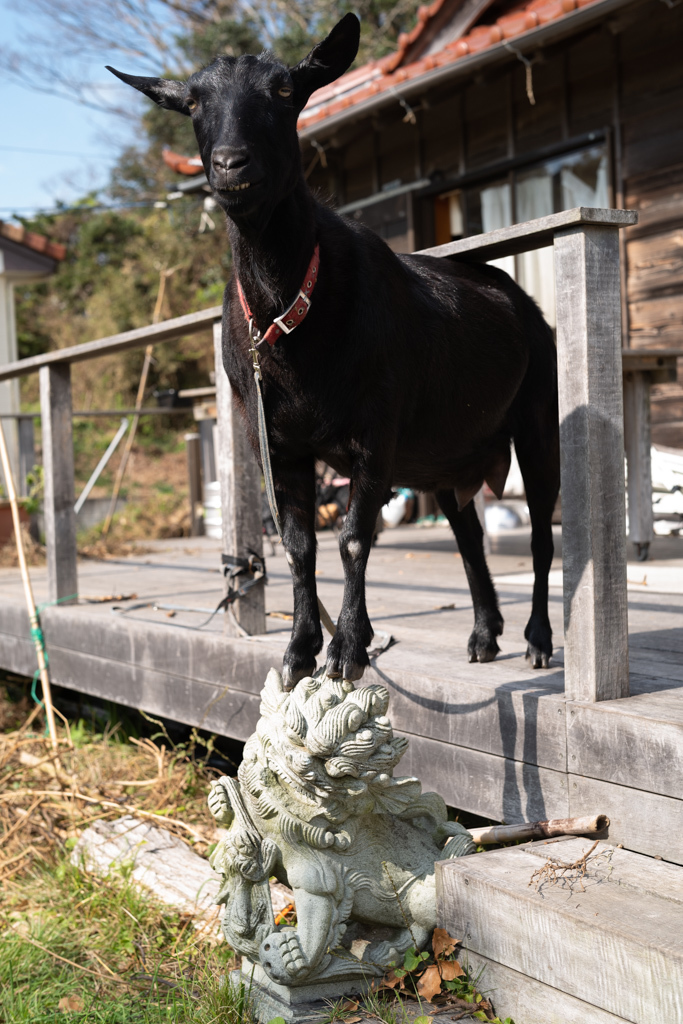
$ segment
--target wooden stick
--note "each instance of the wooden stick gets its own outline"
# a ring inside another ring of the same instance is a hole
[[[592,816],[564,819],[558,819],[528,823],[482,827],[469,830],[475,843],[485,845],[524,839],[538,839],[562,835],[588,835],[603,831],[610,823],[609,818],[603,814]]]
[[[40,626],[35,604],[23,546],[17,498],[3,426],[0,420],[0,459],[5,477],[12,514],[18,559],[32,634],[36,650],[50,739],[53,749],[57,750],[58,744],[52,697],[45,653],[39,634]]]
[[[120,490],[140,419],[140,415],[138,410],[142,408],[146,387],[149,368],[152,360],[153,345],[147,345],[135,405],[136,412],[133,417],[125,447],[118,468],[109,509],[102,531],[102,537],[107,537],[116,509]]]
[[[135,405],[135,411],[126,443],[118,469],[108,513],[102,531],[102,536],[106,538],[111,526],[128,460],[132,450],[139,422],[146,389],[149,369],[151,365],[153,352],[153,344],[147,344]],[[160,271],[159,286],[152,321],[153,326],[159,322],[164,298],[167,279],[178,269],[180,264],[170,269],[164,268]]]

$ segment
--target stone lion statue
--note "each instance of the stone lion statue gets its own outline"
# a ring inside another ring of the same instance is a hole
[[[407,739],[394,736],[387,714],[390,693],[381,684],[357,688],[350,681],[328,678],[323,672],[302,680],[292,692],[285,692],[281,675],[272,668],[261,695],[261,717],[255,733],[247,740],[237,779],[222,778],[212,784],[208,806],[218,822],[229,830],[212,854],[211,865],[224,876],[217,902],[225,904],[223,931],[232,948],[261,965],[272,981],[291,986],[381,973],[411,946],[424,947],[436,924],[434,861],[474,852],[471,836],[461,825],[448,821],[445,803],[436,793],[423,794],[418,778],[393,776],[393,770],[408,747]],[[293,890],[297,916],[297,928],[275,926],[268,882],[272,874]]]

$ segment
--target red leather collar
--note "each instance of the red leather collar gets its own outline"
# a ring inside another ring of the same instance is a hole
[[[305,319],[310,307],[310,297],[315,287],[319,269],[319,245],[316,246],[299,293],[290,305],[268,328],[262,338],[272,347],[282,334],[290,334]],[[237,278],[237,286],[240,302],[247,322],[253,320],[253,315],[246,300],[240,283]]]

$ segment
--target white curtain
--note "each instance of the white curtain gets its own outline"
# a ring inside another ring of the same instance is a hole
[[[511,188],[508,182],[483,189],[480,195],[482,223],[482,228],[484,232],[511,226],[512,222],[512,201]],[[499,267],[515,278],[515,256],[510,256],[488,261],[491,265]]]
[[[609,198],[607,169],[607,158],[605,154],[598,155],[593,151],[588,151],[570,165],[562,168],[561,173],[563,209],[572,209],[580,206],[604,209],[609,208]]]
[[[522,288],[535,299],[549,323],[554,327],[556,320],[553,246],[520,254],[517,258],[518,280]],[[552,178],[544,167],[531,174],[518,178],[516,185],[517,222],[523,222],[553,214],[553,195]]]

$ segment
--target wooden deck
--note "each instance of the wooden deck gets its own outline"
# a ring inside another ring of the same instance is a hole
[[[568,702],[563,694],[562,601],[559,557],[553,566],[550,611],[557,648],[550,671],[532,671],[525,665],[523,631],[530,609],[531,562],[526,529],[494,538],[490,565],[497,584],[506,626],[498,659],[489,665],[467,664],[466,643],[472,622],[471,602],[461,562],[448,529],[407,527],[383,532],[369,562],[368,607],[376,631],[389,631],[398,642],[374,659],[362,682],[383,681],[392,693],[391,715],[396,728],[412,739],[401,769],[420,775],[426,789],[437,789],[451,805],[507,822],[601,812],[611,816],[610,840],[632,850],[683,863],[683,539],[657,539],[653,546],[654,562],[628,564],[631,697],[597,703]],[[198,629],[222,595],[219,543],[204,538],[155,542],[148,553],[120,560],[78,562],[80,605],[45,607],[42,617],[54,683],[241,739],[248,737],[258,718],[259,693],[269,666],[279,666],[291,625],[273,614],[292,611],[290,572],[281,552],[268,559],[268,635],[244,640],[225,636],[223,615]],[[30,676],[36,666],[17,570],[0,570],[0,666]],[[334,534],[319,534],[319,593],[333,616],[341,604],[342,570]],[[88,597],[135,593],[137,597],[117,604],[86,604]],[[46,570],[32,571],[37,602],[47,600]]]

